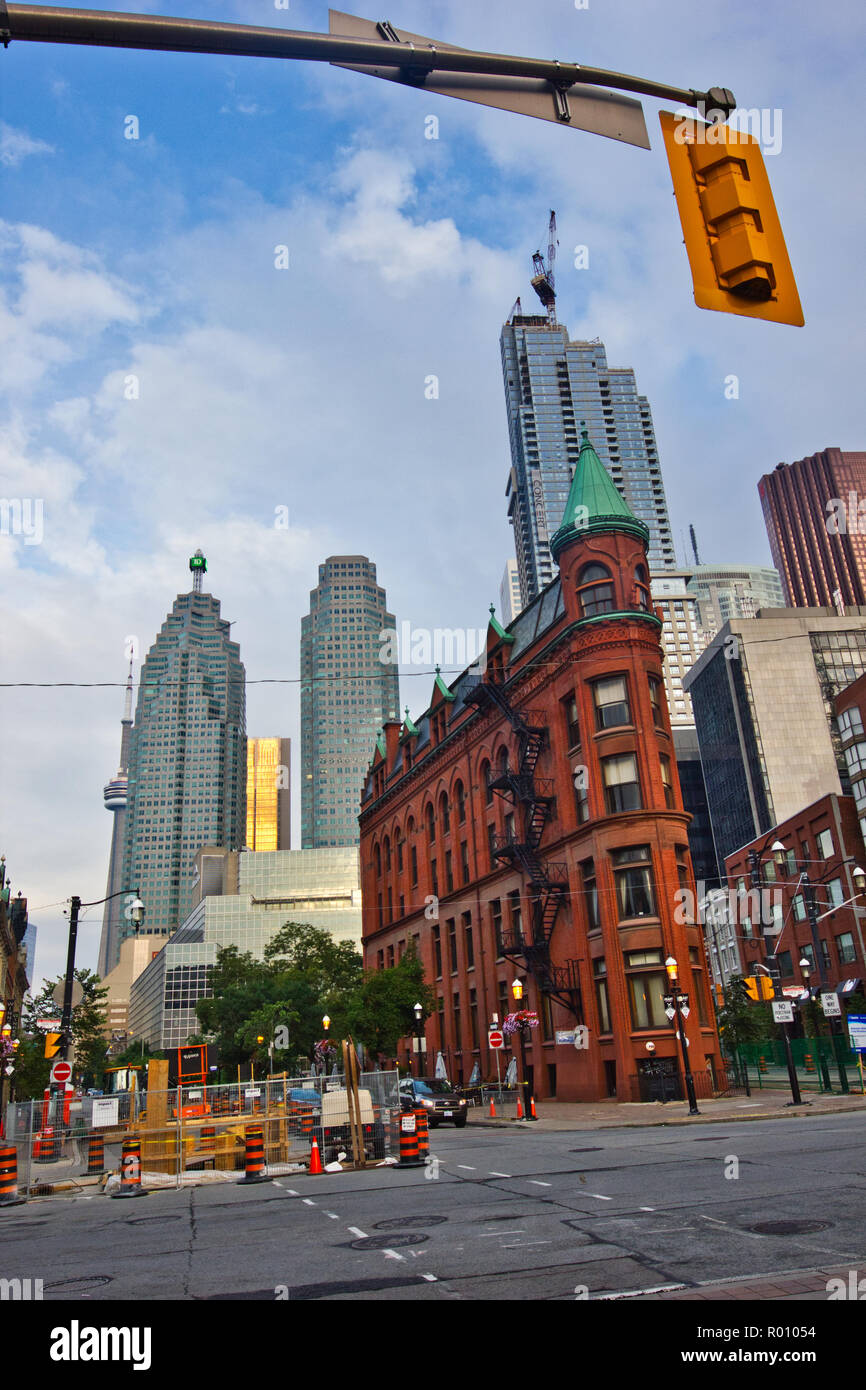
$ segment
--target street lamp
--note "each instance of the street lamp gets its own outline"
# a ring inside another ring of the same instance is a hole
[[[821,1038],[817,1005],[810,986],[810,979],[812,971],[812,963],[804,956],[798,962],[804,985],[808,993],[809,1008],[812,1018],[822,1082],[824,1089],[829,1092],[831,1088],[829,1072],[826,1059],[821,1048]]]
[[[417,1001],[412,1008],[415,1016],[415,1030],[417,1041],[417,1047],[418,1065],[417,1074],[420,1079],[422,1074],[421,1065],[421,1059],[422,1053],[421,1042],[423,1035],[423,1024],[422,1020],[423,1012],[423,1006]]]
[[[781,1022],[781,1026],[786,1058],[786,1062],[792,1096],[791,1105],[797,1106],[802,1104],[801,1096],[790,1044],[790,1037],[787,1023]],[[760,913],[761,936],[766,960],[756,962],[756,967],[767,973],[772,983],[774,996],[777,1000],[782,998],[778,965],[772,970],[767,962],[770,958],[768,953],[763,918],[763,909]],[[760,890],[761,882],[761,859],[767,848],[766,839],[759,851],[750,850],[748,854],[751,886]],[[786,852],[784,847],[777,838],[770,848],[776,866],[780,868],[785,861]]]
[[[685,1083],[689,1105],[689,1116],[701,1114],[697,1106],[693,1075],[690,1067],[683,1011],[687,1014],[689,1010],[688,997],[680,993],[678,978],[678,965],[676,959],[671,956],[664,961],[669,983],[669,996],[672,1001],[682,1056]]]
[[[526,1053],[526,1035],[529,1025],[525,1020],[519,1020],[519,1029],[521,1060],[521,1072],[524,1089],[524,1119],[533,1120],[538,1118],[531,1113],[532,1107]],[[524,993],[524,983],[516,977],[511,986],[513,996],[519,1013]]]

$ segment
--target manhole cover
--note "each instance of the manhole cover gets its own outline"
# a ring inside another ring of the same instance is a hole
[[[401,1246],[417,1245],[426,1242],[429,1237],[425,1234],[418,1232],[405,1232],[392,1235],[370,1236],[358,1239],[350,1243],[352,1249],[365,1250],[375,1250],[388,1249]]]
[[[62,1289],[73,1292],[103,1286],[111,1282],[114,1276],[91,1275],[93,1276],[80,1276],[58,1281],[53,1281],[44,1285],[45,1290]]]
[[[401,1218],[391,1218],[374,1224],[374,1228],[378,1230],[402,1230],[441,1224],[446,1222],[448,1218],[440,1215],[422,1216],[418,1215]]]
[[[751,1225],[747,1229],[757,1234],[764,1235],[790,1236],[818,1232],[828,1228],[831,1223],[818,1220],[802,1220],[792,1219],[761,1222]]]

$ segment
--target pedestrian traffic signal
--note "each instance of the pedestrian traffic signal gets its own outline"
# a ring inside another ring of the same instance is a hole
[[[765,976],[757,977],[744,977],[744,984],[749,998],[756,1002],[774,998],[775,991],[772,979]]]
[[[44,1054],[45,1058],[55,1058],[61,1049],[63,1034],[59,1033],[50,1032],[45,1035],[45,1049]]]
[[[805,320],[759,142],[749,134],[722,124],[706,124],[693,118],[661,112],[660,119],[698,307],[802,326]]]

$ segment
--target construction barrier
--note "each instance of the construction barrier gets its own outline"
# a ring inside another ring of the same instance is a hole
[[[17,1169],[17,1150],[13,1145],[0,1146],[0,1207],[23,1204],[26,1199],[18,1195]]]
[[[104,1136],[100,1133],[92,1133],[89,1138],[88,1145],[88,1158],[86,1174],[90,1176],[101,1175],[105,1172],[105,1145]]]
[[[399,1160],[397,1166],[401,1168],[423,1166],[425,1161],[420,1152],[419,1131],[417,1112],[409,1111],[399,1115]]]
[[[264,1182],[273,1180],[265,1172],[264,1143],[264,1132],[261,1126],[246,1126],[245,1137],[245,1170],[244,1175],[238,1182],[247,1184]]]
[[[123,1142],[121,1169],[121,1179],[119,1189],[112,1193],[112,1197],[121,1198],[137,1197],[147,1195],[141,1185],[141,1143],[139,1139],[133,1138],[126,1138]]]

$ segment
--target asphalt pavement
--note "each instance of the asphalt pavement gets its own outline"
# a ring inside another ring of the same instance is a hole
[[[45,1300],[376,1299],[445,1302],[452,1300],[613,1298],[704,1290],[731,1281],[842,1267],[866,1272],[866,1115],[842,1114],[684,1128],[611,1129],[592,1134],[535,1128],[437,1130],[430,1136],[433,1161],[422,1169],[379,1168],[314,1177],[303,1174],[252,1187],[228,1182],[116,1200],[102,1195],[54,1196],[0,1212],[0,1274],[7,1278],[42,1278]]]

